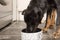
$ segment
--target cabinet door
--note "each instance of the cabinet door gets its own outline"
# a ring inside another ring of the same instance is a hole
[[[7,25],[11,22],[12,22],[12,13],[13,12],[12,8],[13,10],[12,5],[12,0],[0,0],[0,28],[2,28]]]

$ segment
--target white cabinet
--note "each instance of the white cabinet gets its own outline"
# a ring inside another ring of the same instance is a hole
[[[0,29],[4,27],[10,23],[12,22],[12,13],[13,15],[12,11],[13,12],[12,8],[13,10],[12,5],[12,0],[2,0],[4,1],[5,1],[7,5],[3,6],[4,5],[0,5]],[[1,1],[1,0],[0,0],[0,1]]]

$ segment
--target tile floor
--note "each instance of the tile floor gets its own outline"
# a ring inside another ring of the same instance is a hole
[[[13,23],[9,26],[4,29],[0,32],[0,40],[21,40],[21,30],[26,27],[26,24],[23,22],[15,22]],[[55,39],[51,36],[54,30],[54,29],[50,30],[49,29],[48,33],[43,33],[43,36],[42,40],[60,40],[60,38],[56,39]],[[43,28],[43,25],[45,24],[41,24],[40,23],[39,28]],[[52,32],[52,30],[53,30],[53,31]]]

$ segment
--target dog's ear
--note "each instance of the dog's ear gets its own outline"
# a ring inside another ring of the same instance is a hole
[[[25,13],[25,11],[23,11],[22,14],[23,16]]]
[[[22,13],[22,15],[25,15],[26,10],[23,10]]]

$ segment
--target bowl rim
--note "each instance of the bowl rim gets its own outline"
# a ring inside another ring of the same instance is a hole
[[[42,29],[39,28],[37,29],[41,29],[37,32],[32,32],[35,33],[42,33]],[[22,31],[27,29],[25,28],[21,30],[21,33],[27,33],[29,32],[24,32]],[[28,33],[31,34],[33,33]]]

